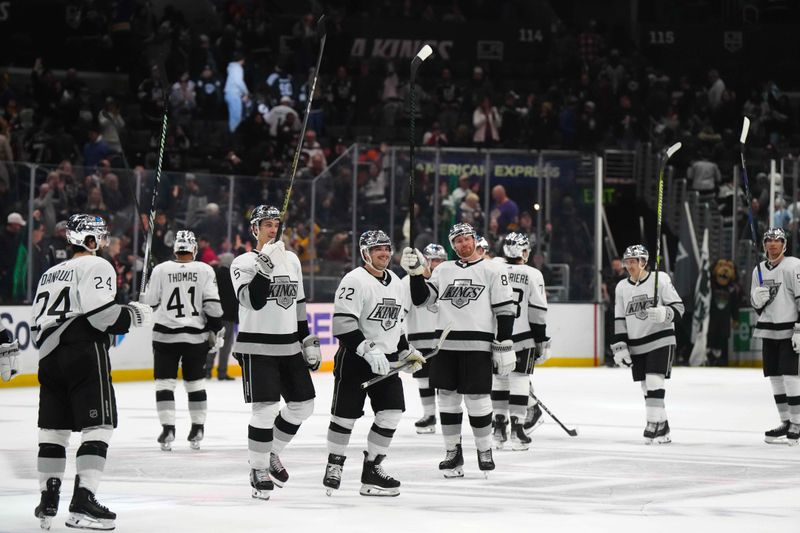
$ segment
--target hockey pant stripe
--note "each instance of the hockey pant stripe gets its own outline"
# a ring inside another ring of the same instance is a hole
[[[435,389],[431,388],[430,385],[429,378],[416,378],[419,389],[419,393],[423,410],[424,417],[435,416],[436,408]]]
[[[252,413],[250,423],[248,429],[248,455],[251,468],[256,469],[267,469],[269,462],[269,454],[272,448],[273,440],[273,430],[274,422],[279,410],[279,402],[256,402],[251,404]]]
[[[352,430],[355,424],[355,419],[344,418],[336,416],[332,416],[327,435],[327,446],[329,454],[346,455],[346,450],[351,436]]]
[[[201,379],[190,381],[184,381],[184,386],[188,394],[188,405],[190,413],[190,417],[193,424],[204,424],[206,419],[207,411],[207,395],[205,387],[205,379]]]
[[[784,380],[784,376],[771,376],[769,378],[772,389],[775,402],[781,421],[790,420],[790,412],[788,402],[786,387]]]
[[[492,406],[491,399],[489,394],[466,394],[464,400],[469,414],[469,418],[477,450],[484,451],[491,448],[491,432]]]
[[[313,413],[314,404],[314,400],[310,399],[302,402],[289,402],[282,408],[275,420],[274,433],[274,439],[272,452],[279,455],[285,447],[294,437],[299,429],[300,425]]]
[[[646,412],[646,417],[648,422],[661,422],[667,420],[664,398],[665,398],[665,379],[663,374],[646,374],[645,379],[641,385],[645,396]]]
[[[88,428],[82,429],[82,443],[76,454],[76,467],[77,473],[80,477],[80,486],[96,494],[104,471],[108,446],[113,431],[111,425]]]
[[[800,424],[800,376],[796,376],[784,375],[784,383],[786,391],[790,422],[794,424]]]
[[[379,455],[386,455],[396,429],[402,416],[402,410],[383,410],[376,413],[374,422],[369,432],[367,442],[368,460],[373,460]]]
[[[440,389],[437,391],[439,404],[440,418],[445,445],[448,450],[454,449],[456,444],[461,443],[461,429],[463,414],[461,403],[462,401],[462,395],[454,391]]]

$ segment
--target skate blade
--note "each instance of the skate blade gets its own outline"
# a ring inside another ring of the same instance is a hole
[[[672,442],[670,437],[668,436],[663,436],[655,439],[654,438],[654,442],[657,444],[668,444]]]
[[[516,443],[512,445],[512,450],[515,451],[526,451],[530,449],[530,444],[528,443]]]
[[[43,517],[39,517],[40,521],[40,528],[44,530],[49,530],[51,527],[53,519],[53,517],[49,516],[45,516]]]
[[[788,439],[786,436],[776,437],[766,437],[765,435],[764,441],[768,444],[784,445],[788,445]]]
[[[524,430],[525,434],[529,436],[531,434],[540,426],[544,423],[543,417],[540,417],[533,425],[527,428],[523,427],[523,432]]]
[[[190,447],[193,450],[200,450],[200,441],[189,441]]]
[[[798,439],[787,439],[787,440],[786,444],[791,447],[797,446],[800,442]]]
[[[113,519],[100,519],[81,513],[71,513],[65,524],[68,527],[72,528],[96,530],[102,530],[106,531],[115,529],[115,524]]]
[[[360,491],[359,491],[362,496],[366,496],[389,497],[400,496],[399,488],[389,488],[379,487],[375,485],[366,484],[362,484]]]
[[[494,449],[498,450],[502,450],[504,447],[505,442],[503,441],[494,441]]]
[[[490,471],[488,470],[484,471],[483,470],[484,479],[489,479],[489,475]]]
[[[416,433],[419,434],[434,434],[436,430],[434,425],[430,426],[422,427],[416,427]]]
[[[252,491],[252,498],[256,499],[265,500],[269,500],[271,495],[271,491],[267,490],[261,490],[253,488]]]
[[[160,443],[160,449],[163,451],[172,451],[172,443],[170,442],[166,442],[164,443]]]
[[[326,488],[326,495],[329,497],[331,497],[333,493],[336,489],[330,488]]]
[[[463,478],[464,474],[463,467],[460,466],[453,469],[447,469],[442,471],[444,478],[448,479],[453,478]]]
[[[651,438],[644,438],[644,444],[647,445],[651,445],[653,443],[653,439]]]

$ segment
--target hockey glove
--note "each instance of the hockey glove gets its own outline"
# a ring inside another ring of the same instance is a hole
[[[408,349],[401,351],[398,355],[398,362],[392,365],[395,368],[401,368],[402,372],[413,373],[419,371],[425,363],[425,359],[423,355],[410,345]],[[405,364],[409,365],[404,367]]]
[[[622,366],[630,367],[632,363],[631,355],[625,342],[619,342],[611,345],[612,352],[614,353],[614,360],[617,365]]]
[[[795,323],[794,328],[792,339],[792,347],[796,353],[800,354],[800,323]]]
[[[131,302],[125,306],[131,314],[131,328],[148,327],[153,324],[153,310],[151,306],[137,302]]]
[[[653,322],[660,323],[665,323],[672,322],[674,315],[674,311],[671,307],[661,306],[656,306],[647,308],[647,319]]]
[[[770,298],[770,291],[769,287],[763,286],[759,286],[752,290],[751,295],[751,302],[755,309],[761,309],[766,306],[769,302]]]
[[[426,262],[424,256],[419,250],[407,247],[404,248],[400,263],[402,268],[410,275],[414,276],[423,274]]]
[[[4,381],[9,381],[19,373],[19,348],[17,339],[6,343],[0,344],[0,377]]]
[[[269,278],[271,276],[276,264],[285,252],[285,247],[283,241],[279,241],[276,243],[266,243],[257,254],[256,259],[256,266],[259,274]]]
[[[513,348],[513,342],[510,338],[502,341],[493,341],[491,346],[493,362],[498,376],[506,376],[512,372],[516,365],[516,355]]]
[[[209,351],[212,353],[216,353],[221,349],[224,344],[224,339],[226,331],[226,327],[222,327],[218,332],[209,331],[208,337]]]
[[[551,343],[550,339],[542,342],[536,343],[536,358],[534,361],[534,365],[540,365],[542,364],[551,358],[551,354],[550,347]]]
[[[356,350],[357,354],[363,358],[369,365],[373,373],[379,375],[385,375],[389,372],[390,368],[389,362],[384,353],[377,349],[372,341],[364,340],[359,345]]]
[[[309,335],[302,340],[302,350],[305,361],[310,370],[315,371],[319,369],[321,362],[321,357],[320,340],[318,336],[314,335]]]

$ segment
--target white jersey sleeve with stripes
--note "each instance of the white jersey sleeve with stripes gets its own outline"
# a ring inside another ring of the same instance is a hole
[[[763,285],[770,289],[770,298],[767,304],[760,310],[756,310],[759,315],[752,335],[757,338],[780,339],[787,339],[792,337],[794,324],[800,320],[798,316],[800,308],[800,258],[786,256],[776,266],[771,267],[765,262],[761,262],[761,270],[763,278]],[[759,286],[758,275],[754,267],[751,282],[751,294],[755,288]]]

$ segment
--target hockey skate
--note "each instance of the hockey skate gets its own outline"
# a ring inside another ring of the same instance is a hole
[[[461,444],[456,444],[454,449],[447,450],[445,459],[439,464],[439,469],[442,471],[445,478],[457,478],[464,477],[463,467],[464,463],[463,454]]]
[[[79,486],[80,477],[76,475],[74,492],[69,507],[70,514],[66,522],[67,527],[84,529],[103,530],[111,530],[115,529],[115,524],[116,514],[97,502],[94,495],[90,490]]]
[[[787,444],[788,439],[786,438],[788,431],[790,423],[787,419],[781,423],[781,425],[765,432],[765,436],[764,439],[766,443],[771,444]]]
[[[495,464],[493,460],[491,448],[484,451],[477,450],[478,460],[478,465],[479,469],[484,473],[484,477],[488,479],[488,472],[495,469]]]
[[[524,451],[529,449],[532,440],[524,430],[523,424],[520,423],[517,417],[511,417],[511,429],[510,433],[512,448],[515,451]]]
[[[40,519],[40,527],[46,530],[50,529],[53,517],[57,515],[60,493],[61,480],[57,478],[49,478],[46,483],[46,490],[41,492],[41,497],[39,505],[35,509],[35,516]]]
[[[285,485],[289,478],[288,472],[281,463],[279,456],[270,452],[269,473],[276,487],[282,488]]]
[[[200,450],[200,443],[204,437],[204,424],[192,424],[190,432],[187,438],[190,444],[191,449],[196,450]]]
[[[540,425],[544,423],[543,412],[538,403],[527,408],[526,417],[523,424],[523,428],[526,434],[529,435]]]
[[[250,478],[250,482],[252,489],[252,497],[255,499],[269,500],[272,491],[274,487],[269,475],[268,469],[251,469]]]
[[[323,484],[326,488],[326,492],[327,496],[331,496],[333,490],[338,490],[340,486],[343,467],[346,457],[343,455],[329,454],[328,458],[328,462],[323,480]]]
[[[162,431],[157,440],[161,447],[161,451],[171,451],[172,447],[172,443],[175,439],[175,425],[162,425]]]
[[[658,422],[652,422],[648,421],[645,429],[643,433],[643,436],[645,440],[645,444],[648,445],[652,444],[654,438],[658,429]]]
[[[435,416],[432,415],[428,416],[424,416],[415,422],[415,426],[417,434],[430,434],[435,433],[436,425],[436,420]]]
[[[665,421],[658,423],[658,427],[654,438],[654,442],[658,444],[667,444],[671,442],[669,423],[665,419]]]
[[[800,424],[790,422],[786,435],[787,439],[788,446],[796,446],[800,441]]]
[[[507,439],[507,421],[505,415],[495,415],[494,419],[492,423],[493,429],[493,441],[495,449],[502,449]]]
[[[386,456],[382,454],[377,455],[374,461],[367,460],[368,452],[364,451],[364,460],[361,478],[362,485],[360,491],[361,496],[398,496],[400,493],[399,488],[401,483],[385,472],[381,464]]]

